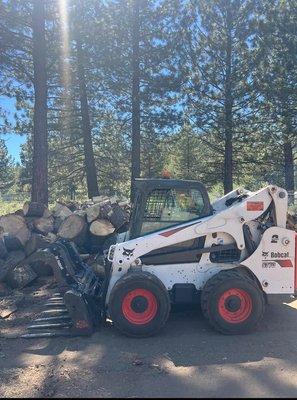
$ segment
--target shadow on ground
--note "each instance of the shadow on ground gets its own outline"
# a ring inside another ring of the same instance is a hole
[[[154,337],[142,339],[127,338],[119,333],[110,325],[103,326],[93,336],[86,338],[63,338],[30,340],[20,339],[7,339],[4,347],[5,359],[0,359],[0,365],[4,384],[1,395],[45,396],[132,397],[138,396],[193,397],[215,397],[260,396],[295,397],[297,392],[297,347],[296,342],[297,310],[279,302],[268,306],[264,319],[255,333],[238,336],[226,336],[213,331],[203,318],[199,309],[177,310],[171,313],[168,323],[162,331]],[[32,379],[32,385],[28,387],[28,380]]]

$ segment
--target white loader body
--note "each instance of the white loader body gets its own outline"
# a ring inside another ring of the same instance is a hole
[[[286,229],[287,201],[287,191],[272,184],[255,192],[239,189],[234,190],[212,204],[213,214],[202,218],[189,221],[184,223],[111,246],[108,255],[108,259],[112,264],[111,276],[106,298],[106,304],[108,305],[110,292],[118,280],[127,273],[129,269],[147,271],[159,278],[169,292],[175,284],[194,284],[197,290],[202,290],[207,281],[221,270],[242,266],[248,268],[255,275],[265,294],[293,294],[295,290],[296,250],[296,232]],[[188,263],[172,263],[160,265],[147,264],[141,261],[141,257],[155,250],[187,241],[199,237],[205,237],[204,247],[199,261]],[[235,262],[215,262],[211,261],[209,249],[215,246],[233,245],[240,251],[240,258]],[[267,211],[269,207],[273,207],[274,221],[269,227],[269,223],[264,224],[259,220]],[[243,226],[248,226],[252,242],[255,247],[253,251],[248,251]],[[227,205],[229,199],[233,198],[238,195],[239,200]]]

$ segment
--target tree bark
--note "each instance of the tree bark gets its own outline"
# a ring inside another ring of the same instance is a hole
[[[77,61],[77,71],[79,84],[80,102],[80,107],[82,122],[83,143],[84,149],[84,158],[86,175],[87,179],[87,183],[88,197],[91,198],[99,195],[98,183],[97,178],[92,139],[88,100],[86,86],[84,66],[84,62],[82,45],[78,34],[76,39]]]
[[[133,17],[132,24],[132,139],[131,162],[131,202],[134,198],[134,190],[133,185],[134,179],[140,177],[140,107],[140,60],[139,58],[140,48],[139,44],[140,40],[140,15],[139,17],[140,8],[139,6],[140,0],[134,0],[133,2],[132,19]]]
[[[232,107],[233,109],[232,84],[232,36],[230,26],[232,22],[231,20],[230,11],[228,11],[227,20],[228,31],[227,32],[226,64],[225,91],[225,107],[224,111],[225,127],[225,140],[224,163],[224,192],[225,194],[233,190],[233,146],[232,142],[233,134]]]
[[[34,91],[35,95],[34,106],[33,129],[33,160],[32,183],[31,200],[46,205],[48,204],[48,151],[47,128],[47,83],[46,60],[45,20],[45,4],[44,0],[33,0],[32,20],[33,36],[33,54],[34,76]]]

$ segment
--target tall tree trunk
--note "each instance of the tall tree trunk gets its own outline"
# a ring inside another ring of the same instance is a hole
[[[84,144],[84,159],[87,182],[88,197],[91,198],[99,195],[98,183],[97,178],[92,139],[90,118],[89,113],[88,100],[86,86],[84,66],[84,61],[82,45],[78,34],[76,39],[77,59],[77,71],[79,83],[80,103],[80,108],[82,120],[83,146]]]
[[[224,166],[224,192],[225,194],[233,190],[233,143],[232,145],[233,134],[232,107],[233,109],[232,86],[232,42],[231,29],[228,27],[227,38],[226,61],[225,95],[225,108],[224,112],[225,124],[225,143]],[[228,12],[227,19],[227,24],[230,28],[231,20],[230,12]]]
[[[294,202],[294,162],[293,151],[293,147],[288,138],[283,145],[284,160],[285,176],[285,188],[288,192],[288,200],[289,204],[293,204]]]
[[[48,205],[48,151],[47,128],[47,83],[46,60],[45,20],[45,4],[44,0],[33,0],[32,20],[33,38],[33,54],[34,76],[34,106],[33,129],[33,160],[32,183],[31,199],[35,202],[39,202]]]
[[[140,48],[139,50],[140,34],[140,15],[139,17],[140,8],[139,6],[140,0],[133,0],[133,7],[132,36],[132,51],[133,49],[132,58],[132,143],[131,166],[131,200],[133,201],[134,196],[133,183],[134,179],[140,176],[140,64],[139,56]]]

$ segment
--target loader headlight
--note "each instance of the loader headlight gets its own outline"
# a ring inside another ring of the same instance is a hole
[[[108,252],[107,258],[111,263],[113,260],[116,246],[115,245],[111,245]]]

